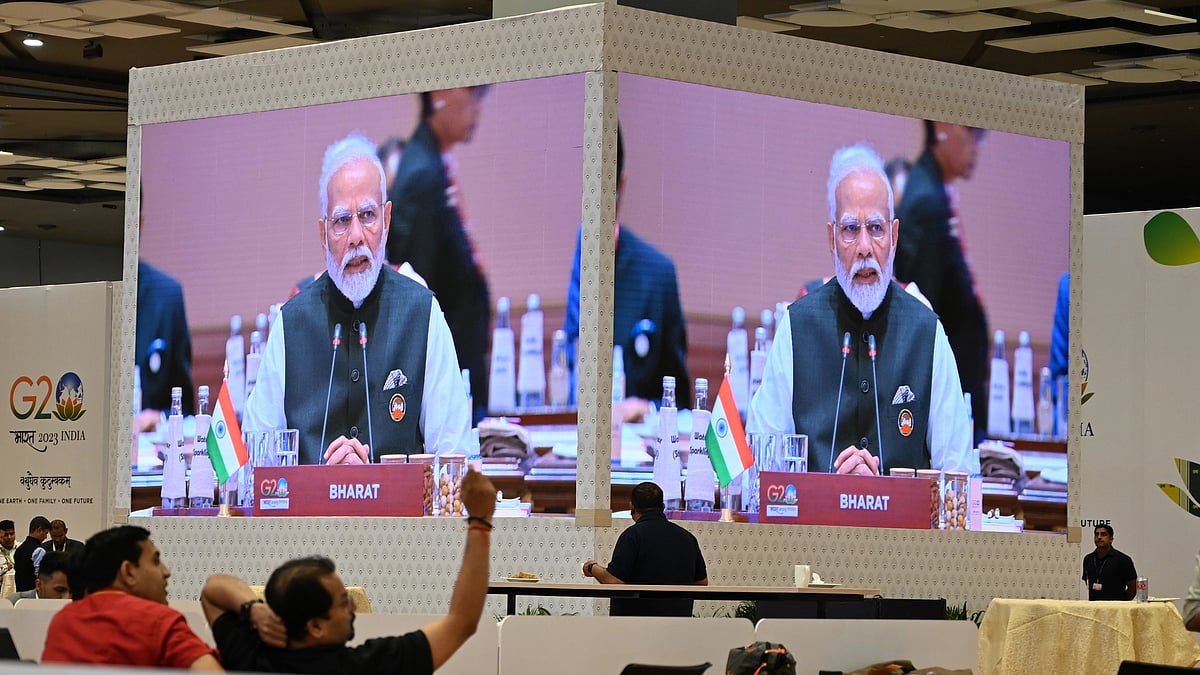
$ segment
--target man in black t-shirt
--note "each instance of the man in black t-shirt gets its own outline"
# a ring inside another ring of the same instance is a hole
[[[1095,526],[1094,535],[1095,551],[1086,555],[1083,561],[1083,571],[1082,578],[1088,587],[1089,600],[1131,600],[1135,597],[1137,572],[1130,557],[1112,547],[1113,531],[1111,525],[1104,524]]]
[[[610,564],[606,568],[593,559],[585,562],[582,569],[584,575],[606,584],[708,585],[706,566],[698,542],[693,533],[665,519],[663,490],[653,482],[643,482],[635,487],[631,495],[631,512],[635,523],[619,535]],[[689,598],[638,599],[614,598],[610,605],[610,616],[691,616],[694,601]]]
[[[210,575],[202,592],[201,601],[226,670],[326,674],[387,672],[402,675],[425,675],[442,666],[476,630],[487,593],[490,530],[496,491],[490,480],[471,470],[462,483],[462,500],[468,511],[467,543],[447,615],[406,635],[371,639],[352,649],[346,645],[354,636],[355,606],[329,558],[313,557],[289,561],[273,572],[265,588],[265,605],[241,579],[226,575]]]

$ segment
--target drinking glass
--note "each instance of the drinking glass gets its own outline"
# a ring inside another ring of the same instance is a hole
[[[808,469],[808,436],[803,434],[785,434],[783,438],[782,460],[787,471],[795,473],[806,473]]]
[[[289,467],[298,466],[298,429],[283,429],[274,432],[274,466]]]

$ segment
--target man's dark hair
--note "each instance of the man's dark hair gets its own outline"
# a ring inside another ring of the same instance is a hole
[[[64,573],[69,581],[72,575],[72,556],[66,553],[60,553],[48,552],[43,557],[39,565],[38,572],[38,577],[48,581],[56,572],[60,572]]]
[[[30,520],[29,529],[30,534],[39,529],[50,530],[50,522],[45,516],[37,516]]]
[[[82,559],[77,566],[79,573],[69,576],[73,597],[78,598],[112,585],[116,579],[123,563],[127,561],[138,566],[142,553],[142,543],[150,538],[149,531],[139,526],[125,525],[111,528],[95,534],[86,541]]]
[[[335,563],[327,557],[312,556],[288,561],[274,571],[268,580],[265,590],[266,602],[284,624],[290,640],[301,641],[307,636],[307,626],[310,619],[328,616],[334,599],[322,583],[323,579],[335,572]]]
[[[923,120],[924,138],[924,148],[928,149],[933,147],[937,142],[934,126],[934,122],[931,120]]]
[[[631,503],[633,510],[639,513],[647,513],[657,511],[661,511],[665,508],[663,491],[659,486],[652,482],[647,481],[639,484],[633,489],[631,496]]]
[[[1097,530],[1103,529],[1107,530],[1110,538],[1114,537],[1114,532],[1112,526],[1107,524],[1100,524],[1096,525],[1094,529]]]
[[[15,530],[15,524],[13,520],[9,519],[0,520],[0,531]]]

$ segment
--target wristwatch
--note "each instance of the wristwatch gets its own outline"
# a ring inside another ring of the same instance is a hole
[[[592,570],[597,563],[593,561],[587,564],[585,568],[585,573],[590,576],[592,574]]]
[[[250,613],[253,605],[264,601],[256,598],[245,602],[240,605],[239,611],[239,615],[242,620],[249,622],[250,620]]]

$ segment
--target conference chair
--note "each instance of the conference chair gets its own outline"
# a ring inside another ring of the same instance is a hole
[[[686,666],[653,665],[643,664],[627,664],[621,672],[621,675],[703,675],[712,665],[709,661],[702,664]]]

